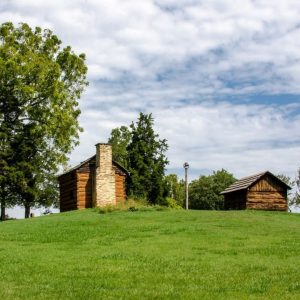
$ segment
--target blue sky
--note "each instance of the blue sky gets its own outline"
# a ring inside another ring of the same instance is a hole
[[[137,118],[139,112],[153,113],[156,129],[162,138],[167,138],[170,147],[168,153],[170,162],[169,169],[183,177],[182,163],[186,161],[190,163],[192,179],[208,171],[226,168],[238,178],[265,170],[276,173],[283,173],[293,177],[300,166],[300,50],[300,2],[292,0],[278,1],[215,1],[131,0],[73,1],[48,0],[41,1],[23,0],[12,0],[0,2],[0,22],[12,21],[16,24],[22,22],[51,29],[62,40],[64,45],[70,45],[76,53],[86,52],[90,84],[80,101],[81,111],[80,122],[85,131],[80,135],[81,144],[70,155],[70,162],[73,166],[95,152],[94,145],[98,142],[106,142],[112,128],[129,124]]]

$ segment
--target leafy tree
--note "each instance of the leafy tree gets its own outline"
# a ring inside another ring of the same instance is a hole
[[[0,140],[0,189],[2,211],[15,199],[21,204],[25,206],[25,217],[29,217],[30,207],[37,205],[49,205],[55,197],[55,176],[59,166],[67,161],[67,155],[78,142],[78,134],[81,129],[78,122],[79,110],[77,101],[80,97],[87,83],[86,76],[87,68],[85,64],[85,56],[81,53],[78,57],[69,46],[62,49],[60,40],[49,29],[43,30],[38,27],[32,29],[26,24],[21,24],[16,29],[12,23],[5,23],[0,26]]]
[[[224,201],[223,196],[219,194],[231,184],[237,180],[229,173],[223,169],[218,171],[214,171],[212,175],[207,176],[201,175],[198,179],[191,182],[189,186],[189,204],[190,208],[195,209],[220,210],[224,208]]]
[[[162,202],[166,196],[167,191],[166,182],[164,179],[165,168],[168,163],[165,153],[168,148],[167,141],[164,139],[160,140],[158,134],[155,133],[153,128],[154,120],[151,114],[147,115],[147,114],[140,113],[139,117],[137,122],[130,125],[131,131],[131,140],[127,147],[129,170],[131,174],[129,185],[129,189],[132,194],[138,197],[147,199],[152,204],[154,204]]]
[[[185,187],[184,180],[179,180],[178,176],[175,174],[170,174],[166,176],[165,175],[166,184],[167,182],[168,192],[168,197],[169,197],[175,200],[178,205],[182,206],[184,205],[185,197]]]
[[[111,131],[111,135],[108,141],[112,146],[113,156],[113,160],[114,160],[121,164],[123,167],[128,168],[128,155],[127,148],[131,140],[131,133],[128,127],[124,126],[119,127],[121,128],[116,128]]]
[[[293,180],[288,176],[281,174],[277,175],[278,178],[294,189],[295,188],[294,192],[293,194],[293,190],[288,191],[288,198],[287,196],[289,210],[290,212],[292,207],[299,207],[300,205],[300,169],[299,167],[295,180]]]
[[[292,190],[288,190],[287,198],[288,206],[289,211],[291,211],[291,209],[295,204],[296,196],[297,195],[293,194]],[[280,174],[276,176],[285,183],[292,188],[294,187],[296,182],[291,179],[292,178],[283,174]]]

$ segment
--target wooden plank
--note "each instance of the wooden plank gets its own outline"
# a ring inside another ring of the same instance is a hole
[[[266,176],[261,179],[253,186],[249,189],[252,191],[284,191],[285,189],[284,187],[272,178],[270,176]]]

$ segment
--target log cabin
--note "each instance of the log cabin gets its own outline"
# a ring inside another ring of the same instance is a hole
[[[287,197],[287,191],[292,188],[285,183],[269,171],[265,171],[257,174],[242,178],[231,185],[222,192],[221,193],[224,197],[224,207],[228,210],[254,209],[261,210],[267,210],[286,211],[288,210]]]
[[[110,144],[98,143],[96,146],[96,154],[72,168],[58,177],[60,193],[60,212],[93,207],[100,207],[108,205],[114,205],[126,200],[125,180],[129,175],[128,171],[119,164],[112,160],[112,148]]]

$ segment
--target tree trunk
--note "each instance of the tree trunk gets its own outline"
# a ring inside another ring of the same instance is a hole
[[[1,218],[0,216],[1,221],[5,221],[5,214],[6,216],[5,211],[5,207],[6,209],[5,205],[5,201],[3,198],[1,201]]]
[[[25,207],[25,218],[29,218],[30,216],[30,204],[27,204],[26,202]]]

